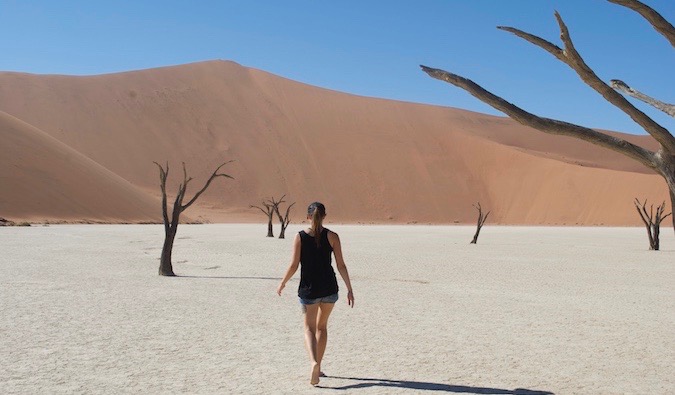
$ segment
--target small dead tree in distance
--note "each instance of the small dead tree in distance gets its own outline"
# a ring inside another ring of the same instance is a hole
[[[282,199],[284,199],[285,195],[282,195],[278,202],[274,197],[270,199],[262,201],[262,205],[266,208],[264,210],[262,207],[251,205],[250,208],[256,208],[260,210],[268,216],[268,233],[266,237],[274,237],[273,230],[273,219],[274,213],[278,211],[278,207],[281,203],[286,202]]]
[[[167,162],[166,169],[156,162],[152,162],[158,166],[160,173],[160,184],[162,195],[162,210],[165,233],[165,237],[160,260],[159,275],[166,276],[175,276],[173,271],[171,259],[173,246],[181,213],[193,204],[209,186],[213,180],[218,177],[234,178],[232,176],[222,173],[217,173],[221,168],[232,161],[228,161],[217,167],[206,182],[202,189],[197,192],[192,199],[187,202],[184,206],[183,203],[188,184],[192,180],[192,176],[188,178],[186,170],[185,163],[182,164],[184,178],[178,189],[178,193],[173,204],[171,219],[169,219],[167,203],[166,182],[169,171],[169,166]]]
[[[485,89],[471,80],[443,70],[422,66],[422,70],[431,77],[449,83],[465,90],[483,102],[504,113],[521,124],[531,127],[545,133],[575,137],[620,153],[639,162],[664,178],[670,191],[671,207],[675,206],[675,137],[666,129],[630,103],[619,91],[634,93],[628,85],[618,80],[613,80],[612,86],[602,81],[587,64],[575,48],[568,30],[560,15],[556,11],[555,16],[558,22],[564,49],[535,35],[510,27],[499,26],[498,29],[509,32],[545,50],[574,70],[585,83],[599,93],[606,100],[627,114],[659,143],[660,149],[654,152],[626,141],[592,129],[561,121],[537,116],[522,109]],[[607,0],[610,2],[630,9],[636,12],[649,22],[656,31],[661,34],[675,47],[675,27],[652,8],[636,0]],[[654,100],[644,100],[647,95],[629,94],[650,104],[674,117],[675,106]],[[675,216],[673,216],[673,228],[675,232]]]
[[[279,209],[278,208],[280,204],[286,202],[282,199],[284,199],[285,195],[282,195],[280,199],[276,201],[273,196],[267,203],[271,205],[273,214],[274,213],[278,213]],[[285,230],[283,226],[283,221],[282,224],[282,231],[281,235],[283,235]],[[270,222],[271,224],[271,220],[270,218]],[[282,237],[280,236],[280,238],[284,238]],[[281,217],[280,220],[281,222]]]
[[[265,214],[267,215],[268,219],[268,232],[266,237],[274,237],[272,220],[273,220],[274,209],[273,205],[264,200],[263,200],[261,204],[266,208],[264,210],[261,206],[251,205],[250,208],[256,208],[260,210]]]
[[[660,247],[660,225],[663,220],[673,213],[663,214],[665,210],[665,201],[659,207],[658,205],[655,216],[654,214],[653,205],[650,206],[650,210],[648,213],[646,209],[647,199],[642,204],[636,197],[634,203],[639,214],[646,227],[650,245],[650,250],[658,251]]]
[[[480,231],[484,224],[487,218],[490,213],[490,211],[483,215],[482,208],[479,202],[477,202],[477,205],[472,206],[478,210],[477,228],[472,240],[469,244],[476,244],[479,236]]]
[[[294,202],[288,206],[285,213],[285,216],[282,217],[281,213],[280,215],[279,205],[275,205],[275,211],[277,215],[281,225],[281,231],[279,237],[279,239],[284,239],[285,237],[285,231],[287,227],[290,222],[289,215],[291,209],[295,202]]]

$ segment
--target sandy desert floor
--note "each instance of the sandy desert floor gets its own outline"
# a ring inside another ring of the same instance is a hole
[[[66,225],[0,229],[0,387],[3,393],[317,393],[608,394],[665,394],[675,392],[675,239],[669,226],[662,228],[662,252],[648,251],[644,228],[570,228],[492,227],[486,225],[477,245],[469,245],[474,228],[462,226],[328,226],[340,233],[355,289],[356,307],[349,310],[344,294],[333,312],[324,370],[328,375],[316,389],[308,385],[309,368],[301,327],[301,311],[296,299],[297,275],[280,298],[275,288],[289,261],[292,236],[302,225],[290,225],[287,240],[265,238],[266,225],[181,225],[174,249],[174,267],[180,279],[156,276],[163,234],[161,225]]]

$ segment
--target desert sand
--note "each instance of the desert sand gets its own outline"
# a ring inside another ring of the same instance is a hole
[[[153,161],[170,164],[170,194],[182,177],[180,163],[184,161],[193,180],[189,193],[196,191],[219,163],[236,160],[224,170],[236,179],[216,182],[186,215],[197,221],[216,222],[260,221],[260,214],[249,206],[271,196],[284,195],[301,206],[315,200],[324,201],[338,220],[351,223],[473,223],[476,215],[471,205],[478,201],[491,212],[491,222],[502,224],[556,225],[642,225],[632,203],[635,197],[657,203],[670,200],[664,181],[644,167],[619,154],[573,138],[547,135],[520,125],[509,119],[457,109],[357,96],[311,86],[226,61],[213,61],[98,76],[38,75],[0,71],[0,179],[12,186],[0,188],[0,216],[17,221],[74,221],[133,222],[160,221],[158,171]],[[652,137],[614,134],[649,149],[658,148]],[[296,210],[294,220],[303,218]],[[410,73],[422,73],[413,66]]]
[[[59,220],[66,221],[94,219],[113,223],[131,219],[138,221],[156,221],[157,201],[125,180],[78,152],[45,133],[5,113],[0,112],[0,136],[3,160],[7,165],[2,178],[2,202],[3,212],[13,217],[32,221]]]
[[[58,225],[23,228],[0,228],[0,334],[0,387],[5,394],[64,393],[314,393],[394,394],[399,393],[553,394],[666,394],[675,392],[675,244],[671,229],[662,231],[662,252],[648,251],[644,228],[519,227],[485,226],[477,245],[469,245],[474,228],[466,226],[366,226],[327,224],[340,234],[355,290],[356,308],[349,309],[343,294],[331,317],[328,349],[322,369],[328,374],[316,389],[308,385],[309,368],[301,331],[301,312],[295,296],[297,275],[280,298],[274,292],[288,262],[292,237],[285,240],[265,238],[265,224],[180,225],[174,251],[174,269],[182,278],[164,278],[156,275],[163,234],[161,225]],[[292,236],[302,225],[292,223],[287,232]]]

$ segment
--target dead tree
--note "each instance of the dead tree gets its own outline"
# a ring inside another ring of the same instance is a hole
[[[268,219],[268,232],[266,237],[274,237],[273,230],[273,217],[275,213],[278,209],[279,204],[286,202],[282,199],[286,196],[284,194],[278,201],[273,197],[270,199],[262,201],[262,205],[265,209],[259,206],[251,205],[250,208],[256,208],[260,210],[267,215]]]
[[[267,203],[271,205],[273,214],[274,213],[278,213],[280,204],[286,202],[282,199],[284,199],[285,195],[282,195],[280,199],[278,201],[273,198],[275,197],[271,197],[271,198]],[[280,222],[282,223],[282,230],[280,236],[280,238],[285,238],[283,237],[285,230],[283,223],[282,218],[280,218]]]
[[[224,166],[232,161],[224,163],[217,167],[206,182],[202,189],[197,192],[192,199],[183,205],[183,201],[186,193],[188,184],[192,179],[192,177],[188,178],[186,170],[185,163],[183,163],[183,172],[184,178],[178,189],[178,193],[173,204],[171,217],[169,219],[167,202],[166,183],[169,171],[169,166],[167,162],[166,169],[156,162],[152,162],[158,166],[160,173],[160,184],[162,195],[162,210],[165,233],[165,237],[160,260],[159,275],[166,276],[175,276],[173,271],[171,258],[173,246],[181,213],[191,206],[209,186],[215,177],[224,177],[232,179],[234,178],[224,173],[217,173]]]
[[[634,106],[617,91],[625,91],[624,86],[630,89],[625,83],[615,83],[616,90],[599,78],[586,63],[575,47],[562,17],[556,11],[555,15],[560,31],[560,36],[564,49],[539,37],[511,27],[498,26],[498,29],[509,32],[545,50],[574,70],[585,83],[599,93],[606,100],[627,114],[659,143],[660,147],[656,152],[651,151],[622,139],[581,126],[561,121],[537,116],[522,109],[485,89],[471,80],[443,70],[422,66],[422,70],[433,78],[449,83],[465,90],[480,100],[505,114],[520,123],[546,133],[575,137],[620,153],[639,162],[664,178],[670,191],[671,205],[675,204],[675,137],[666,129]],[[675,47],[675,27],[653,9],[637,0],[608,0],[608,1],[628,8],[638,13],[646,20]],[[661,102],[647,102],[673,116],[672,106]],[[672,226],[675,232],[675,216]]]
[[[285,216],[282,217],[282,216],[279,209],[278,203],[275,207],[275,211],[277,215],[281,225],[281,229],[279,237],[279,239],[284,239],[285,237],[285,231],[287,227],[290,222],[289,215],[291,209],[295,202],[294,202],[288,206],[285,213]]]
[[[476,244],[479,236],[479,234],[487,218],[490,213],[490,211],[483,215],[482,209],[480,204],[478,201],[477,204],[472,206],[478,210],[477,228],[472,240],[469,244]]]
[[[268,232],[266,237],[274,237],[273,230],[273,225],[272,223],[274,211],[274,206],[266,201],[264,199],[261,204],[266,208],[263,209],[262,207],[253,205],[249,206],[252,208],[256,208],[260,210],[265,214],[267,215],[268,219]]]
[[[646,209],[647,199],[642,204],[636,197],[634,203],[639,214],[646,227],[650,245],[650,250],[658,251],[660,247],[659,235],[660,233],[660,223],[673,212],[664,215],[665,207],[665,202],[658,206],[655,215],[652,204],[648,213]]]

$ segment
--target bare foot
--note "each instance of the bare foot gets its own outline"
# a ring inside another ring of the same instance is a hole
[[[311,385],[315,386],[319,384],[320,370],[320,365],[317,363],[313,363],[312,366],[311,376],[310,383]]]
[[[322,371],[319,372],[319,377],[327,377],[325,373]]]

